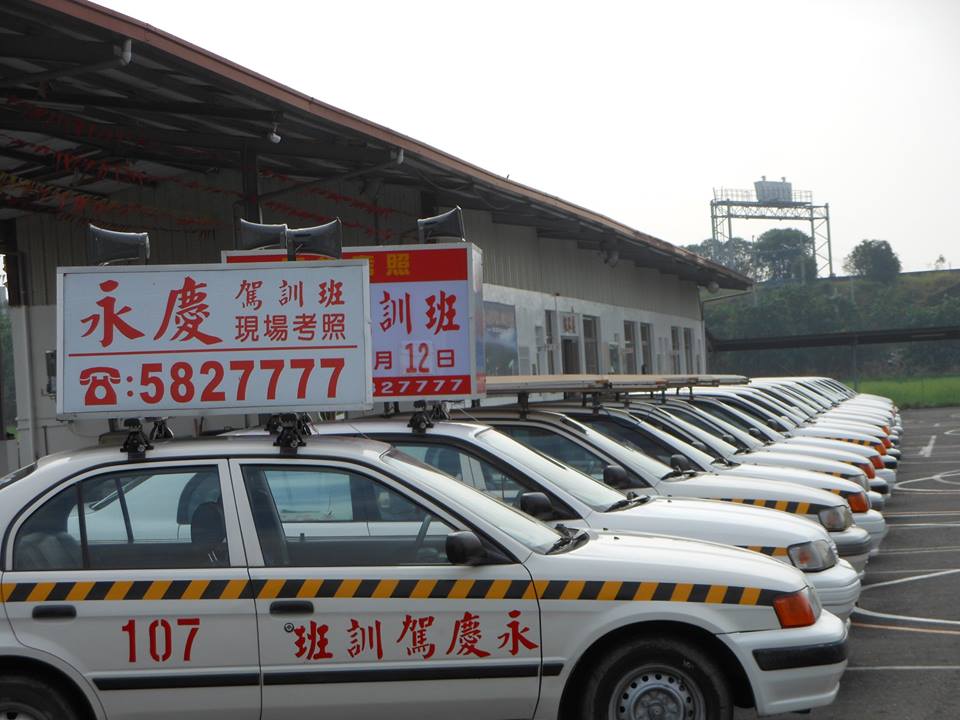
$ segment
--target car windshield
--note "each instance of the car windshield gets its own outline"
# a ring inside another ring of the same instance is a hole
[[[513,459],[529,470],[533,471],[595,510],[602,510],[625,498],[625,495],[614,489],[569,466],[552,459],[543,454],[520,443],[498,431],[488,428],[478,433],[476,438],[489,446],[500,455]]]
[[[495,499],[456,480],[452,481],[450,477],[398,450],[392,448],[381,457],[400,476],[416,483],[428,496],[445,498],[455,505],[465,507],[484,518],[484,520],[534,552],[545,555],[563,535],[547,525],[524,514]]]

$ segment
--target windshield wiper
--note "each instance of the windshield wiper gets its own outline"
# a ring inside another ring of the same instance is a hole
[[[639,495],[641,496],[628,497],[618,500],[604,510],[606,512],[613,512],[644,504],[652,500],[652,496],[648,495]]]
[[[590,536],[586,531],[580,530],[579,532],[563,536],[556,541],[547,552],[547,554],[553,554],[568,549],[572,549]]]

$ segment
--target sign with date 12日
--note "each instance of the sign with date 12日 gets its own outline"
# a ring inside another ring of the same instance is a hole
[[[368,267],[364,260],[224,265],[85,267],[58,269],[58,333],[57,416],[141,417],[250,412],[366,409],[372,407],[371,350]]]

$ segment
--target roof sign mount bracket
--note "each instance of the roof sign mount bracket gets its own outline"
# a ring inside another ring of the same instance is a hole
[[[169,427],[167,423],[167,418],[159,417],[145,419],[154,422],[149,435],[150,442],[156,441],[171,440],[175,439],[175,435]]]
[[[154,448],[144,431],[140,418],[129,418],[124,421],[124,427],[129,430],[128,434],[121,447],[121,451],[127,454],[129,460],[141,460],[145,459],[146,451]]]
[[[414,434],[420,435],[424,435],[428,429],[434,427],[434,419],[440,419],[434,417],[434,410],[428,409],[426,401],[419,400],[414,402],[414,406],[416,410],[411,417],[407,425],[412,430]]]
[[[529,412],[529,392],[525,391],[521,391],[517,393],[518,404],[521,412],[521,418],[526,419]]]
[[[267,424],[268,431],[278,433],[273,446],[280,447],[280,455],[296,455],[299,449],[307,444],[303,437],[309,434],[309,428],[306,421],[302,415],[295,413],[283,413],[285,414],[272,416]]]

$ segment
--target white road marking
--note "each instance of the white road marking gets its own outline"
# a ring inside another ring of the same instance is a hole
[[[916,569],[908,569],[904,570],[870,570],[870,576],[890,574],[892,575],[897,574],[904,575],[902,574],[916,573]],[[950,570],[960,570],[960,568],[929,568],[929,572],[942,572]]]
[[[960,527],[960,523],[948,522],[942,523],[889,523],[887,528],[905,528],[909,529],[926,528],[937,528]]]
[[[915,665],[891,666],[847,666],[847,672],[856,671],[951,671],[956,671],[960,670],[960,665]]]
[[[931,436],[929,441],[922,449],[918,451],[918,456],[927,458],[931,457],[936,440],[937,436],[936,434]]]
[[[883,555],[898,555],[921,554],[926,554],[947,552],[954,553],[960,551],[960,546],[948,546],[944,547],[933,548],[925,547],[915,547],[888,549],[883,550]]]
[[[862,588],[862,592],[872,589],[927,579],[960,573],[960,569],[952,569],[943,571],[926,573],[921,575],[917,575],[905,578],[867,585]],[[856,608],[855,612],[861,610],[861,608]],[[960,624],[959,620],[956,624]]]
[[[924,624],[939,625],[960,626],[960,621],[917,617],[871,611],[859,607],[855,607],[853,613],[855,615],[883,619],[913,622]],[[867,586],[863,589],[866,590],[874,586]]]

